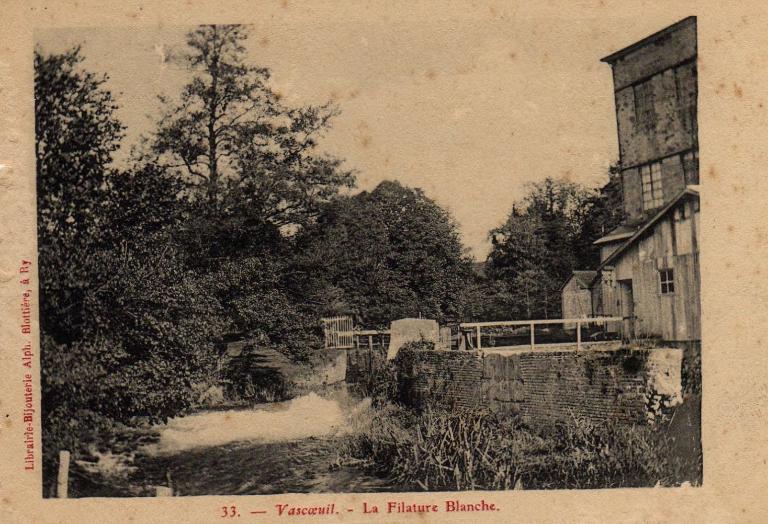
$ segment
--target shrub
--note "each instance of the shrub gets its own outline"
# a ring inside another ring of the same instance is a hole
[[[264,358],[260,355],[245,355],[231,360],[222,372],[226,395],[230,400],[245,400],[255,402],[271,402],[285,400],[291,397],[290,384],[286,377],[280,370],[264,365]]]

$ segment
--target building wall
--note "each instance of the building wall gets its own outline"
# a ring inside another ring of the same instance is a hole
[[[562,311],[562,318],[578,318],[587,317],[592,315],[592,299],[590,289],[584,289],[577,283],[575,278],[571,278],[563,288],[561,293]],[[567,328],[573,326],[567,325]]]
[[[643,78],[682,62],[696,54],[696,20],[688,20],[675,30],[645,46],[641,46],[613,61],[613,77],[615,89],[619,90]]]
[[[399,400],[409,406],[420,409],[435,403],[452,410],[470,409],[489,406],[489,400],[483,393],[483,362],[480,354],[476,351],[423,351],[402,349],[396,361]]]
[[[625,239],[613,242],[608,242],[601,244],[600,249],[600,259],[601,263],[605,260],[623,244],[627,239]]]
[[[641,177],[639,167],[657,161],[662,162],[662,183],[663,203],[670,202],[687,184],[698,183],[698,160],[690,161],[690,156],[698,151],[696,115],[697,111],[696,22],[690,19],[665,35],[631,51],[612,62],[622,178],[625,211],[630,222],[640,222],[654,210],[643,208]],[[683,160],[687,153],[688,161]]]
[[[660,72],[638,85],[650,91],[644,95],[651,100],[652,112],[645,114],[652,116],[651,120],[643,120],[643,116],[637,112],[641,103],[635,96],[640,96],[637,84],[620,90],[615,93],[616,100],[617,118],[622,166],[627,168],[643,164],[694,148],[696,144],[695,128],[696,88],[696,63],[692,62],[676,68]]]
[[[700,315],[700,283],[698,246],[700,235],[698,199],[690,198],[684,200],[660,220],[617,259],[612,268],[606,268],[601,272],[600,283],[593,290],[596,314],[620,317],[623,313],[618,281],[632,279],[636,336],[658,338],[670,341],[701,340]],[[660,269],[673,269],[675,290],[672,294],[661,294],[659,275]]]

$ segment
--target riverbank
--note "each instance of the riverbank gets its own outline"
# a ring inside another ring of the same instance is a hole
[[[540,489],[584,489],[591,488],[675,486],[685,483],[700,485],[702,481],[702,463],[698,434],[690,428],[697,423],[698,398],[691,398],[676,418],[656,425],[630,425],[609,421],[599,424],[573,419],[548,427],[535,428],[527,426],[515,417],[497,415],[485,410],[454,412],[429,408],[418,414],[394,404],[384,403],[373,409],[370,422],[347,436],[344,451],[347,456],[367,461],[368,470],[393,479],[409,491]]]

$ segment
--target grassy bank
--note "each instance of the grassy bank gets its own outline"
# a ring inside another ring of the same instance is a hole
[[[557,426],[536,430],[524,425],[514,417],[500,417],[486,411],[455,413],[427,409],[418,416],[392,403],[371,408],[370,421],[358,424],[344,442],[342,453],[351,459],[365,461],[371,469],[415,490],[530,489],[567,489],[679,485],[683,482],[700,483],[700,457],[674,456],[674,447],[665,427],[629,426],[609,422],[598,426],[582,420],[572,420]]]

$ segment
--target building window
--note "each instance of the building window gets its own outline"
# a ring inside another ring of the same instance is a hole
[[[633,87],[635,115],[637,127],[644,130],[654,129],[657,118],[654,103],[654,97],[652,79],[645,82],[638,84]]]
[[[674,278],[673,269],[663,269],[659,271],[660,284],[661,294],[669,294],[674,293]]]
[[[663,197],[661,175],[661,162],[656,162],[651,164],[640,167],[642,183],[643,203],[643,209],[648,210],[655,209],[663,204]]]
[[[694,184],[699,184],[699,169],[698,150],[693,150],[695,151],[688,152],[682,155],[682,161],[686,186],[687,185]]]
[[[695,62],[678,67],[674,69],[677,104],[678,109],[684,130],[692,134],[691,137],[695,145],[697,139],[695,131],[696,126],[697,75]]]

